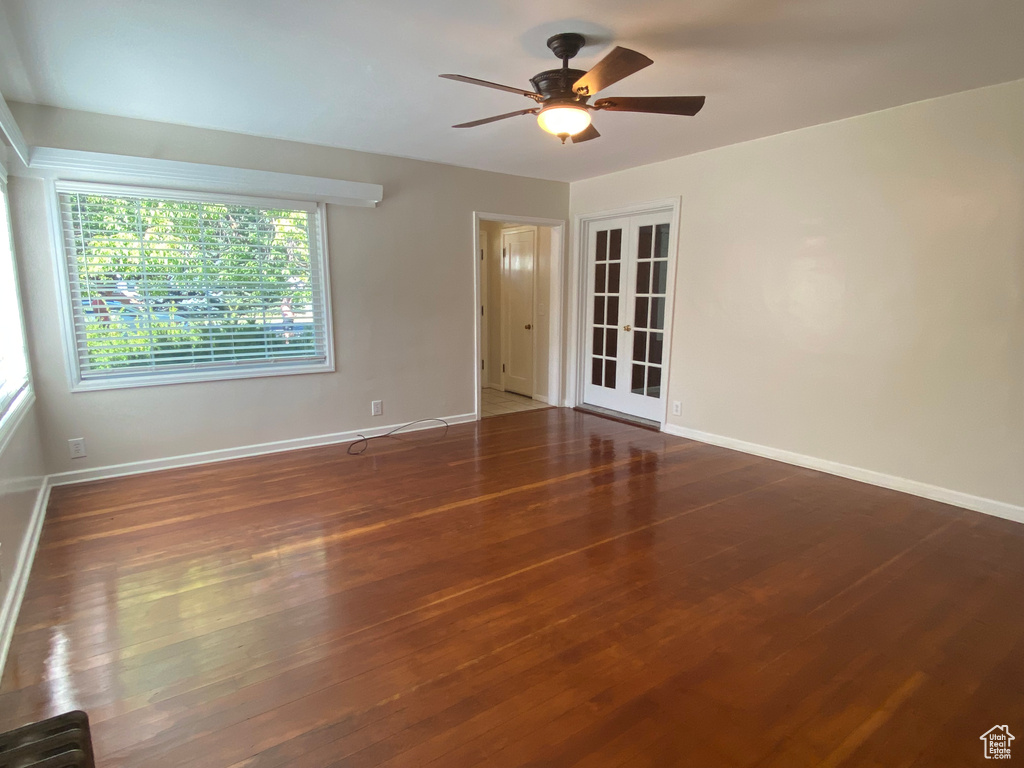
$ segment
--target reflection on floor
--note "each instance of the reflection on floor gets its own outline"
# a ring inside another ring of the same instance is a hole
[[[482,392],[482,418],[504,414],[545,408],[550,407],[546,404],[527,397],[509,392],[504,392],[486,387]]]

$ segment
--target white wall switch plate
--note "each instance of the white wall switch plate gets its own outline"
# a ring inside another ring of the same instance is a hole
[[[381,416],[383,413],[383,407],[382,400],[375,400],[371,402],[371,416]]]
[[[86,456],[86,451],[85,438],[74,438],[68,440],[70,457],[73,459],[78,458],[82,458]]]

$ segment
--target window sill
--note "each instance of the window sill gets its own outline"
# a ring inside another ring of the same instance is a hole
[[[22,422],[25,416],[30,410],[35,401],[35,394],[30,384],[14,401],[0,420],[0,456],[6,450],[10,441]]]
[[[335,368],[332,360],[323,363],[285,364],[250,366],[241,366],[223,369],[211,370],[177,371],[170,373],[142,374],[130,374],[101,379],[95,378],[78,380],[71,383],[71,392],[84,392],[190,383],[196,383],[295,375],[334,372]]]

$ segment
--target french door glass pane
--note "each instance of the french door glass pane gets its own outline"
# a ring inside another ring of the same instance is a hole
[[[648,357],[648,361],[652,364],[656,364],[660,365],[662,363],[663,333],[658,332],[650,333],[650,345]]]
[[[669,224],[658,224],[655,228],[655,241],[654,254],[653,258],[661,260],[667,260],[668,256],[668,246]]]
[[[636,364],[632,364],[632,371],[631,392],[635,394],[644,395],[644,382],[645,366]]]
[[[650,294],[651,263],[647,261],[640,261],[637,266],[637,274],[636,289],[638,294]]]
[[[616,294],[619,292],[620,282],[620,273],[621,265],[617,263],[613,263],[608,266],[608,294]]]
[[[647,374],[648,378],[647,382],[646,395],[650,397],[659,398],[661,393],[661,368],[657,366],[650,366],[647,370]]]
[[[633,359],[635,361],[646,361],[646,351],[647,335],[646,331],[636,330],[634,332]]]
[[[621,251],[622,229],[615,229],[610,231],[610,239],[608,260],[612,261],[621,261]]]
[[[619,315],[619,296],[609,296],[607,299],[607,316],[609,319],[609,323],[613,324],[617,327],[617,319]]]
[[[652,297],[651,304],[650,328],[660,330],[664,330],[664,323],[665,297]]]
[[[645,297],[637,296],[635,301],[634,324],[636,328],[646,329],[648,326],[648,310],[649,298]]]
[[[653,276],[653,284],[652,293],[659,294],[665,294],[667,282],[667,261],[658,260],[653,262],[652,266]]]
[[[652,238],[652,226],[642,226],[639,231],[638,250],[638,260],[645,260],[651,258]]]

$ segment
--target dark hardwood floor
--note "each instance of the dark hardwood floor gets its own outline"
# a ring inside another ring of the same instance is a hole
[[[376,441],[358,458],[335,446],[55,489],[0,693],[0,729],[80,706],[90,713],[100,767],[391,767],[838,766],[965,766],[985,764],[979,735],[1003,723],[1024,742],[1024,526],[933,502],[563,409],[506,415],[396,441]]]

